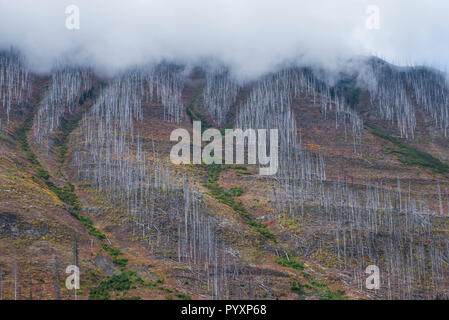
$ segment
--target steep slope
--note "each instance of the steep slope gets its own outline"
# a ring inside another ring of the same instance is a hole
[[[76,297],[95,299],[126,298],[160,299],[245,298],[258,299],[433,298],[446,296],[448,280],[447,218],[449,209],[446,122],[438,117],[448,104],[437,99],[448,96],[437,72],[417,69],[399,69],[372,58],[358,71],[340,75],[332,82],[328,73],[305,68],[290,68],[268,75],[250,83],[240,83],[224,68],[195,68],[189,72],[182,66],[164,64],[127,72],[112,79],[99,79],[92,71],[68,67],[55,71],[51,78],[29,77],[31,91],[25,101],[13,103],[8,111],[10,122],[1,132],[0,270],[3,298],[73,299],[73,292],[64,288],[65,266],[76,263],[81,268],[81,288]],[[201,120],[203,128],[278,128],[280,170],[276,176],[261,176],[256,165],[174,165],[169,162],[170,134],[175,128],[184,128],[191,132],[193,120]],[[365,268],[373,263],[381,268],[381,289],[376,291],[365,289]],[[8,116],[2,108],[2,119]]]

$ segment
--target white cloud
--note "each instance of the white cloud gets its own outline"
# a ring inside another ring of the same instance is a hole
[[[0,47],[6,48],[12,45],[23,51],[34,68],[39,71],[47,71],[57,58],[64,56],[81,63],[90,63],[103,70],[109,71],[147,62],[168,59],[184,62],[194,62],[210,57],[218,59],[233,66],[236,73],[245,76],[257,75],[287,60],[300,60],[305,63],[334,65],[339,58],[359,54],[376,53],[389,59],[402,62],[429,63],[441,68],[447,65],[449,54],[449,22],[447,18],[449,11],[449,2],[444,0],[361,0],[193,0],[139,0],[129,1],[107,0],[39,0],[0,0]],[[79,31],[67,30],[65,26],[65,7],[73,3],[80,8],[81,27]],[[380,30],[368,30],[365,26],[365,8],[369,5],[378,5],[380,10]]]

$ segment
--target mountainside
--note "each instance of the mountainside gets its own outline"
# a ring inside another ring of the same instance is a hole
[[[449,86],[446,74],[424,67],[398,67],[376,58],[349,61],[345,72],[337,73],[310,67],[287,67],[252,81],[239,81],[226,67],[208,66],[189,67],[166,63],[133,69],[111,78],[102,78],[91,69],[67,65],[56,68],[51,75],[37,75],[27,71],[26,64],[17,52],[0,52],[0,299],[75,299],[75,291],[65,288],[66,266],[80,266],[80,289],[76,291],[76,299],[430,299],[448,298],[449,270],[448,218],[449,214],[449,141],[447,134],[449,123]],[[170,141],[171,132],[180,127],[192,132],[192,121],[201,121],[202,128],[279,129],[279,171],[273,176],[259,175],[259,166],[244,164],[171,164],[169,157],[174,141]],[[366,289],[366,267],[376,265],[380,270],[380,289]]]

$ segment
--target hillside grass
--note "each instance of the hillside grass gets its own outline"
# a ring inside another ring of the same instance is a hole
[[[82,215],[80,202],[75,192],[75,188],[68,180],[63,187],[57,187],[51,179],[50,173],[42,167],[36,155],[30,148],[27,137],[27,133],[32,127],[34,116],[34,112],[30,112],[21,126],[16,129],[15,136],[19,142],[21,147],[26,154],[26,158],[33,166],[33,170],[38,177],[43,180],[48,189],[56,195],[59,200],[71,207],[66,208],[71,215],[85,226],[89,234],[101,240],[106,239],[106,235],[95,227],[91,219]],[[82,117],[82,113],[71,119],[61,118],[61,126],[58,130],[56,136],[56,144],[59,150],[59,162],[64,162],[64,157],[66,153],[68,140],[71,132],[76,129]],[[129,259],[118,257],[122,254],[120,250],[104,245],[103,248],[113,259],[113,263],[120,267],[123,271],[126,267]],[[93,99],[94,89],[92,88],[83,94],[79,100],[80,105],[85,103],[87,99]]]
[[[384,148],[386,153],[393,154],[397,156],[399,161],[407,165],[416,165],[431,169],[433,172],[438,173],[445,174],[449,172],[449,165],[436,158],[430,154],[419,150],[403,142],[396,138],[392,137],[381,131],[376,127],[371,125],[367,125],[368,131],[375,136],[391,143],[393,146]]]
[[[59,155],[58,160],[61,163],[63,163],[66,154],[68,150],[67,145],[70,135],[78,126],[84,113],[80,112],[74,116],[68,117],[65,115],[61,118],[60,123],[58,130],[55,135],[55,144],[58,150]],[[92,102],[95,97],[96,92],[94,87],[93,87],[82,94],[79,100],[79,105],[84,109],[86,108],[87,102]]]
[[[244,219],[250,228],[259,233],[266,238],[276,242],[276,236],[268,230],[266,225],[255,220],[253,218],[243,205],[242,201],[237,201],[234,197],[242,194],[242,188],[234,188],[229,192],[219,185],[218,180],[221,172],[230,169],[235,169],[243,172],[247,172],[247,168],[243,166],[237,166],[213,164],[208,165],[202,164],[201,166],[206,170],[208,182],[203,185],[210,191],[210,195],[212,196],[220,202],[232,208],[237,214]]]

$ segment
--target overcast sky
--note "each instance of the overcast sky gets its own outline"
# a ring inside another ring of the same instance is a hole
[[[102,0],[0,0],[0,48],[16,47],[24,53],[33,68],[38,71],[47,71],[54,63],[55,59],[67,58],[80,63],[89,63],[102,70],[111,71],[138,64],[165,59],[183,62],[194,62],[207,58],[217,59],[232,66],[234,71],[241,75],[258,75],[286,61],[296,61],[333,66],[340,60],[355,55],[376,54],[393,62],[406,63],[429,64],[444,70],[449,63],[449,1],[445,0],[265,0],[130,0],[126,1]],[[66,29],[66,7],[73,4],[80,8],[80,30],[70,30]],[[367,19],[373,18],[373,11],[366,12],[368,5],[379,7],[379,25],[375,26],[375,18],[368,23],[372,28],[367,28]]]

